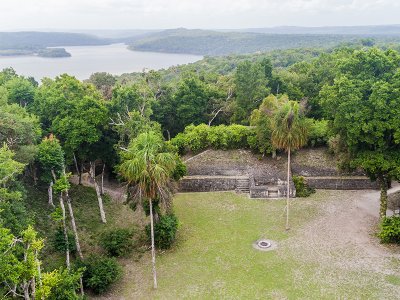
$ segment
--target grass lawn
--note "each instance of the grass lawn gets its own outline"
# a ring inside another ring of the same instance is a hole
[[[181,223],[177,242],[172,250],[157,253],[158,290],[153,291],[150,258],[150,253],[146,253],[139,259],[126,258],[122,262],[125,266],[125,276],[104,299],[283,299],[379,299],[386,284],[397,285],[399,277],[365,273],[350,269],[338,269],[334,266],[322,267],[318,261],[312,259],[313,252],[303,254],[298,256],[291,246],[291,240],[295,240],[303,225],[317,216],[319,204],[325,200],[326,192],[319,192],[308,198],[294,200],[291,212],[291,231],[285,233],[284,214],[285,200],[256,200],[232,193],[194,193],[180,194],[175,197],[174,206]],[[274,240],[279,243],[278,249],[268,252],[254,250],[251,243],[262,237]],[[384,281],[382,286],[373,284],[378,280]],[[305,254],[310,256],[310,260],[304,261]],[[340,257],[340,252],[333,255]]]
[[[143,246],[138,245],[130,256],[118,260],[124,268],[124,276],[106,295],[95,297],[99,299],[272,299],[400,299],[398,292],[400,284],[400,258],[397,247],[392,252],[378,243],[375,237],[371,238],[365,230],[374,226],[372,221],[359,214],[357,223],[352,223],[357,206],[354,201],[363,198],[363,193],[348,191],[320,191],[308,198],[292,200],[291,213],[291,231],[285,232],[285,200],[256,200],[230,192],[214,193],[189,193],[176,195],[174,202],[175,211],[181,223],[176,242],[172,249],[157,253],[158,289],[153,291],[150,254]],[[98,245],[99,236],[103,231],[117,227],[132,228],[137,227],[137,233],[141,235],[139,228],[143,227],[143,217],[121,203],[115,203],[105,197],[107,224],[101,224],[95,192],[90,187],[74,186],[70,191],[84,255],[102,251]],[[53,250],[50,243],[56,227],[49,217],[52,210],[47,205],[47,192],[30,187],[28,191],[30,196],[27,200],[29,210],[34,212],[38,231],[44,237],[48,237],[43,255],[44,269],[51,270],[64,264],[64,255]],[[268,252],[253,250],[252,243],[260,237],[278,241],[278,249]],[[354,230],[349,230],[349,226],[338,226],[349,223]],[[360,228],[360,219],[365,221]]]

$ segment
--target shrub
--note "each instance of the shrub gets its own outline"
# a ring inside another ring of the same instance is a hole
[[[96,256],[92,255],[82,262],[83,266],[86,268],[83,277],[84,284],[98,294],[105,292],[109,287],[121,277],[122,273],[122,269],[118,264],[115,258],[111,258],[100,256]]]
[[[311,147],[326,145],[328,144],[329,137],[328,130],[329,129],[327,120],[320,120],[308,119],[309,124],[308,143]]]
[[[296,196],[299,197],[307,197],[314,193],[315,191],[315,189],[308,187],[304,179],[304,177],[300,176],[294,176],[292,177],[296,190]]]
[[[400,217],[396,217],[394,216],[392,217],[386,217],[382,220],[379,235],[378,235],[382,243],[400,243]]]
[[[175,169],[172,175],[172,178],[176,181],[177,181],[181,178],[187,174],[187,168],[185,164],[180,160],[182,159],[178,159]]]
[[[159,222],[155,223],[154,227],[154,231],[155,245],[157,248],[164,249],[169,249],[172,245],[175,240],[176,234],[178,227],[178,221],[177,217],[173,214],[168,214],[160,217]],[[150,241],[151,238],[151,230],[150,224],[146,226],[146,232]]]
[[[100,244],[107,252],[111,256],[120,256],[128,254],[132,249],[133,245],[133,241],[132,237],[133,233],[128,229],[121,228],[117,228],[103,233],[100,238]]]
[[[179,153],[183,154],[187,151],[199,152],[210,147],[216,149],[230,149],[249,148],[248,137],[252,134],[253,130],[246,126],[234,124],[228,126],[224,125],[214,126],[209,126],[205,124],[201,124],[197,126],[190,125],[185,128],[184,132],[179,134],[171,140],[171,144],[178,149]]]
[[[185,128],[184,134],[186,135],[186,144],[189,149],[194,152],[198,152],[205,149],[209,147],[208,139],[208,135],[210,130],[209,126],[205,124],[201,124],[197,126],[191,125]]]
[[[66,245],[63,228],[59,227],[56,231],[51,241],[53,248],[57,251],[61,252],[65,252],[66,250]],[[67,233],[68,238],[69,250],[72,253],[76,251],[75,237],[74,236],[69,230]]]

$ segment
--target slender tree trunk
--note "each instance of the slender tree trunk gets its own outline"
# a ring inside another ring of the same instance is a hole
[[[388,196],[387,192],[388,188],[388,181],[386,177],[385,176],[381,176],[379,179],[381,193],[380,191],[380,218],[382,218],[386,217],[387,207]]]
[[[151,233],[151,245],[152,263],[153,278],[154,284],[154,289],[157,289],[157,283],[156,264],[155,250],[154,239],[154,227],[153,214],[153,210],[152,199],[149,199],[150,215]]]
[[[48,188],[48,204],[52,207],[54,207],[53,198],[53,181],[51,181]]]
[[[101,185],[100,194],[103,195],[104,195],[104,177],[105,167],[105,163],[103,163],[103,165],[101,177]]]
[[[84,165],[82,162],[81,167],[81,169],[79,175],[79,180],[78,184],[81,185],[82,183],[82,174],[84,170]]]
[[[77,161],[75,154],[76,153],[73,153],[73,157],[76,170],[77,174],[79,178],[79,184],[81,184],[81,171],[80,173]]]
[[[103,205],[103,201],[101,196],[100,189],[97,183],[95,176],[95,162],[90,162],[90,172],[89,170],[90,175],[93,180],[98,200],[99,207],[100,211],[101,221],[104,223],[106,223],[106,218],[104,209]]]
[[[287,175],[287,197],[286,214],[286,230],[288,230],[290,229],[289,224],[289,213],[290,195],[290,168],[291,150],[289,146],[288,151],[288,158]]]
[[[277,152],[275,148],[273,151],[272,149],[272,159],[275,159],[277,154]]]
[[[62,220],[64,236],[66,248],[66,262],[67,268],[69,271],[70,267],[70,260],[69,245],[67,229],[66,222],[66,214],[63,197],[62,198],[62,194],[61,193],[59,198],[60,204],[60,206],[62,210],[63,219]]]
[[[78,235],[77,228],[75,220],[74,214],[70,197],[68,191],[65,192],[67,204],[71,221],[71,225],[74,233],[76,247],[78,254],[81,259],[83,259],[83,257],[79,241],[79,237]]]

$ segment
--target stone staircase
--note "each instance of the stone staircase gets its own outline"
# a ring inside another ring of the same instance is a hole
[[[241,177],[237,179],[237,183],[236,190],[237,193],[249,193],[250,191],[250,181],[249,177]]]

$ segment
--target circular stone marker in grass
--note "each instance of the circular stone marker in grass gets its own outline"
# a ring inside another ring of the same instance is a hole
[[[264,251],[268,251],[275,250],[277,247],[277,243],[271,240],[265,239],[261,239],[256,241],[253,243],[253,248],[255,248],[257,250]]]

